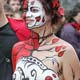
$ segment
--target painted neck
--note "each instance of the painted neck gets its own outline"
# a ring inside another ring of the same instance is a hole
[[[45,25],[44,26],[33,29],[33,31],[39,34],[39,37],[43,37],[48,35],[52,33],[52,28],[50,23],[49,23]]]
[[[51,24],[50,23],[45,25],[44,26],[33,29],[33,31],[34,31],[39,34],[39,43],[41,44],[45,44],[50,41],[51,36],[53,35],[52,28]]]

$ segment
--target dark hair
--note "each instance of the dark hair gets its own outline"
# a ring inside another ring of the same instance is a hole
[[[80,3],[78,2],[73,8],[73,9],[69,11],[67,18],[69,22],[73,21],[73,17],[77,16],[77,15],[80,11]]]
[[[43,7],[45,10],[46,14],[50,15],[51,19],[51,23],[52,25],[58,22],[59,18],[61,17],[59,13],[58,12],[58,8],[60,7],[60,3],[59,0],[40,0],[41,4],[42,2]],[[55,1],[56,1],[56,2],[55,3]]]
[[[7,0],[7,4],[9,4],[10,0]]]
[[[51,25],[52,25],[58,22],[58,20],[61,17],[60,14],[58,13],[58,9],[60,7],[60,3],[59,0],[39,0],[42,3],[43,7],[44,8],[47,15],[50,15],[51,18]],[[28,0],[24,0],[23,4],[25,4],[24,6],[26,7],[23,9],[24,12],[24,9],[28,9],[26,8],[27,6],[26,6],[27,5],[27,2]],[[24,2],[26,2],[24,3]],[[26,3],[26,4],[25,3]]]

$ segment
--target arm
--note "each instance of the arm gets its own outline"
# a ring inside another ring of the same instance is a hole
[[[4,26],[8,21],[5,15],[4,10],[4,3],[3,5],[4,1],[5,0],[0,0],[0,27]]]
[[[66,51],[62,60],[62,65],[63,63],[62,67],[63,65],[63,72],[64,80],[79,80],[80,78],[80,63],[76,54],[73,48],[71,47],[69,47]]]

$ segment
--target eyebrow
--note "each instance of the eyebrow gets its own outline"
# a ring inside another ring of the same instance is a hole
[[[31,8],[35,8],[34,7],[39,9],[41,8],[35,6]]]

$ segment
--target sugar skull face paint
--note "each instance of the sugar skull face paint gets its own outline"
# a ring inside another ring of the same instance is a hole
[[[27,20],[28,28],[33,28],[43,26],[41,25],[45,24],[46,20],[46,15],[42,5],[39,1],[40,0],[29,0],[28,5],[28,11],[26,13]]]

